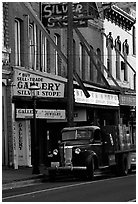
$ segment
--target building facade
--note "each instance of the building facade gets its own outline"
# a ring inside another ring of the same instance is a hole
[[[66,59],[67,53],[67,26],[63,27],[45,28],[42,23],[44,11],[50,13],[51,5],[39,3],[24,3],[11,2],[3,4],[3,65],[2,69],[3,83],[2,87],[3,123],[3,152],[3,165],[8,165],[17,168],[20,166],[31,166],[33,162],[34,126],[33,125],[33,104],[29,87],[34,83],[39,87],[36,109],[37,133],[39,140],[39,164],[48,165],[48,155],[53,148],[57,146],[58,142],[61,138],[60,132],[62,128],[67,126],[67,102],[68,98],[67,87],[67,63]],[[93,19],[88,21],[87,27],[79,27],[77,32],[74,28],[73,35],[73,67],[74,71],[81,79],[83,84],[88,90],[90,97],[86,98],[79,81],[74,81],[74,125],[88,125],[92,124],[99,125],[116,125],[120,123],[120,113],[122,114],[120,106],[121,97],[119,88],[121,86],[125,88],[122,79],[118,81],[118,87],[113,86],[113,78],[110,79],[105,72],[106,63],[107,59],[105,57],[107,53],[104,37],[101,32],[104,28],[106,33],[111,32],[108,28],[106,20],[98,17],[98,6],[94,3],[90,3],[89,15],[94,15]],[[128,80],[125,84],[129,90],[135,94],[133,82]],[[83,8],[82,4],[73,8]],[[132,78],[133,72],[126,76]],[[120,76],[124,75],[121,70]],[[63,10],[66,11],[66,4]],[[123,32],[120,36],[126,35]],[[50,21],[50,26],[54,23]],[[112,73],[114,77],[117,73]]]

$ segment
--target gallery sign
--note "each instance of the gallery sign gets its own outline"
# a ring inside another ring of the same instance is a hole
[[[15,69],[14,80],[13,92],[15,96],[31,96],[31,93],[29,89],[34,82],[40,89],[37,92],[38,97],[58,98],[63,98],[64,96],[64,83],[40,76],[41,75],[38,75],[23,71]]]
[[[36,109],[36,118],[43,119],[65,119],[66,115],[65,117],[65,110],[48,109]],[[33,109],[18,109],[17,107],[16,112],[16,119],[29,119],[33,118]]]
[[[67,27],[67,22],[68,8],[68,4],[63,2],[64,3],[54,3],[50,4],[46,3],[42,3],[42,22],[45,27],[50,28],[63,27]],[[78,2],[80,3],[73,3],[72,5],[73,17],[74,15],[74,22],[73,22],[75,27],[87,27],[88,25],[88,24],[87,20],[83,20],[84,15],[85,16],[87,16],[88,12],[88,7],[87,3],[83,2]],[[82,19],[79,20],[75,19],[75,18],[79,18],[82,17]],[[62,20],[67,20],[63,22]]]
[[[91,104],[98,105],[113,106],[119,106],[119,102],[118,95],[114,94],[102,93],[100,92],[88,91],[90,95],[89,99],[88,97],[87,99],[83,92],[83,91],[79,89],[75,89],[74,92],[75,98],[75,102],[78,103]]]

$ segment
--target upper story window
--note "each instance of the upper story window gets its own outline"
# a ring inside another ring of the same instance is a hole
[[[83,79],[85,79],[85,50],[83,45],[81,44],[83,43],[80,43],[79,50],[79,63],[80,73],[80,77]]]
[[[15,65],[17,66],[21,66],[21,22],[17,19],[15,19]]]
[[[61,70],[61,65],[60,67],[61,64],[59,55],[56,49],[54,49],[54,59],[55,71],[55,75],[60,75],[61,73],[60,74]],[[61,39],[59,34],[55,34],[54,37],[54,41],[56,45],[57,45],[60,50],[61,46]]]
[[[101,83],[101,74],[98,70],[97,73],[97,82]],[[98,47],[97,49],[97,55],[100,60],[101,60],[101,51]],[[100,71],[101,69],[101,65],[99,61],[97,61],[97,65],[99,69]]]
[[[32,22],[29,26],[29,44],[30,42],[29,47],[30,45],[29,50],[29,67],[35,70],[36,70],[37,56],[37,29],[35,24],[33,23]]]
[[[76,43],[74,39],[73,40],[73,66],[74,72],[76,69]]]
[[[120,79],[120,63],[121,65],[120,59],[120,55],[116,50],[116,78],[119,79]],[[121,52],[121,45],[120,36],[117,36],[117,37],[115,41],[115,46],[117,49],[118,50]]]
[[[136,30],[135,26],[133,26],[132,35],[132,39],[133,51],[133,55],[136,55]]]
[[[89,61],[90,65],[89,63],[90,69],[90,80],[93,81],[94,81],[95,75],[95,68],[91,58],[90,59]],[[92,54],[93,48],[90,44],[90,51]]]
[[[127,57],[129,53],[129,46],[126,38],[125,41],[123,43],[123,54],[126,61],[127,61]],[[124,60],[124,81],[128,81],[128,69],[127,64]]]
[[[112,56],[113,42],[112,34],[113,33],[109,32],[106,42],[107,50],[107,56],[108,54],[107,59],[107,68],[111,75],[112,73]]]
[[[41,61],[42,59],[41,63],[42,69],[43,72],[47,72],[47,41],[46,37],[42,35],[42,49],[41,53],[42,51],[41,56]]]

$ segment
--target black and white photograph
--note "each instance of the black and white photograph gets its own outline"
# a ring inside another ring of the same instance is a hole
[[[136,2],[98,2],[85,2],[81,1],[67,2],[62,1],[48,2],[19,2],[11,2],[2,1],[1,23],[2,67],[2,139],[1,143],[2,165],[2,202],[128,202],[136,202],[136,77]]]

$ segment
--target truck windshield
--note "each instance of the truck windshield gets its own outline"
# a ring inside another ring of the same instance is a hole
[[[88,130],[74,130],[70,131],[67,131],[62,133],[62,140],[68,140],[83,139],[90,139],[91,137],[92,132]]]

